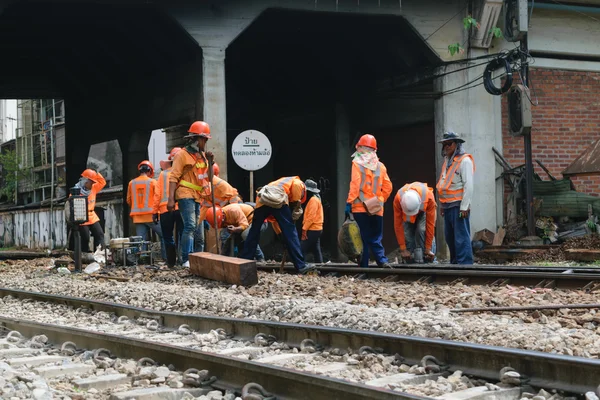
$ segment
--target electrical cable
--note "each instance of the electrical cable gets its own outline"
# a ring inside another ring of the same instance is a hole
[[[467,1],[467,2],[462,9],[461,9],[454,15],[438,28],[424,39],[426,41],[455,18],[460,14],[468,7],[469,1]]]
[[[487,92],[493,95],[500,95],[507,92],[513,84],[512,68],[509,62],[506,58],[498,58],[491,61],[486,67],[483,73],[483,83],[485,88]],[[492,72],[503,67],[506,72],[506,79],[503,85],[499,88],[495,86],[493,80],[492,76]]]

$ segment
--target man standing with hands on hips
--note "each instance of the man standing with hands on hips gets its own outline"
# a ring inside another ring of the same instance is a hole
[[[450,252],[451,264],[473,264],[473,257],[470,232],[470,210],[473,191],[473,178],[475,167],[473,157],[465,152],[462,146],[465,141],[457,134],[453,132],[445,132],[442,139],[438,142],[442,144],[442,153],[444,161],[439,179],[436,187],[441,205],[441,214],[444,218],[444,233]]]

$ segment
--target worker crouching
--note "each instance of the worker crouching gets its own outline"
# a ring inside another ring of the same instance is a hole
[[[352,174],[345,212],[347,217],[352,213],[359,227],[363,245],[363,252],[360,263],[360,267],[368,267],[369,261],[369,249],[373,254],[379,267],[391,267],[387,258],[382,244],[384,204],[391,194],[393,187],[384,164],[380,162],[377,156],[377,143],[374,136],[365,133],[359,140],[356,146],[356,151],[352,156]]]
[[[417,262],[422,262],[423,258],[428,261],[433,261],[435,257],[435,237],[434,239],[437,206],[433,192],[433,188],[429,188],[426,183],[414,182],[413,183],[404,185],[397,193],[394,199],[393,205],[394,209],[394,225],[396,237],[401,251],[401,257],[406,261],[412,259]]]

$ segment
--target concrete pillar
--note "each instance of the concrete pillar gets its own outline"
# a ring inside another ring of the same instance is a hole
[[[87,126],[85,122],[85,115],[78,109],[74,109],[70,114],[69,118],[66,122],[65,131],[65,160],[67,167],[66,173],[67,185],[67,191],[77,183],[82,172],[86,169],[89,152],[91,145],[89,141],[85,139]],[[67,107],[69,105],[67,100]]]
[[[435,102],[434,116],[435,120],[436,142],[441,139],[444,132],[450,130],[459,133],[466,141],[463,148],[474,157],[476,169],[474,179],[475,187],[471,209],[471,234],[485,228],[495,231],[502,222],[502,203],[503,189],[502,182],[496,182],[496,178],[501,171],[495,160],[492,147],[502,152],[501,109],[501,97],[489,95],[481,85],[474,88],[444,95]],[[457,88],[472,81],[476,84],[481,82],[479,78],[486,65],[452,73],[434,80],[435,90],[443,92]],[[446,259],[448,255],[443,232],[443,219],[439,218],[435,235],[438,242],[438,256]],[[443,161],[440,144],[436,146],[437,177],[439,175]],[[469,66],[464,64],[454,64],[442,68],[439,73],[447,73]],[[485,54],[481,51],[473,51],[470,58]],[[498,201],[501,207],[498,211]]]
[[[203,76],[202,90],[203,96],[203,119],[210,125],[212,139],[207,143],[208,150],[212,151],[215,155],[215,161],[220,165],[220,177],[227,180],[227,158],[228,154],[227,147],[226,112],[226,92],[225,69],[225,48],[215,47],[203,47],[203,64],[202,62]]]
[[[344,221],[344,212],[351,176],[351,161],[350,124],[347,111],[344,105],[340,104],[336,104],[335,111],[336,115],[335,126],[336,152],[336,169],[337,173],[335,202],[332,206],[332,215],[334,219],[334,226],[336,229],[340,227]],[[334,250],[339,253],[337,257],[343,261],[343,256],[336,245]],[[333,243],[338,243],[336,238]]]

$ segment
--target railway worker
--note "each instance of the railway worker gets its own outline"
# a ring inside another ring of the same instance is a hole
[[[414,249],[422,249],[424,258],[429,261],[433,261],[435,257],[434,242],[435,224],[436,220],[437,206],[433,192],[433,188],[427,186],[427,184],[419,182],[414,182],[405,185],[398,191],[393,201],[394,213],[394,225],[396,237],[401,251],[401,256],[405,261],[414,258]]]
[[[169,177],[172,166],[172,161],[174,157],[182,148],[176,147],[171,150],[167,161],[161,161],[161,166],[162,170],[157,181],[157,189],[154,194],[154,203],[153,220],[155,223],[159,222],[163,236],[163,242],[165,247],[167,266],[172,269],[177,263],[177,248],[173,233],[175,228],[177,236],[177,243],[181,243],[181,237],[183,230],[183,222],[177,203],[173,211],[167,211]]]
[[[322,234],[324,217],[322,204],[317,183],[308,178],[305,182],[307,193],[307,202],[304,212],[302,228],[301,245],[304,256],[310,251],[313,253],[315,263],[323,264],[323,258],[320,243],[320,238]]]
[[[444,161],[439,179],[436,187],[441,207],[441,214],[444,218],[444,228],[445,238],[448,245],[452,264],[473,264],[473,257],[470,232],[470,222],[469,218],[473,191],[473,178],[475,167],[473,157],[465,152],[462,145],[465,141],[457,134],[453,132],[447,132],[443,134],[443,139],[438,142],[442,144],[442,153]]]
[[[257,200],[254,215],[254,221],[265,221],[268,217],[273,216],[281,229],[287,251],[297,271],[301,274],[305,274],[315,269],[306,263],[303,256],[295,223],[303,214],[301,204],[306,202],[306,188],[304,182],[297,176],[291,176],[281,178],[268,184],[257,191]],[[260,236],[261,224],[252,224],[245,242],[241,258],[250,259],[254,258]]]
[[[345,210],[346,218],[352,212],[354,218],[359,226],[363,245],[363,252],[360,263],[360,267],[368,267],[369,261],[369,249],[373,254],[379,267],[391,267],[387,258],[382,244],[384,204],[391,194],[393,187],[384,164],[380,162],[377,153],[377,143],[374,135],[364,134],[356,144],[356,151],[352,156],[352,170],[351,181]]]
[[[185,137],[186,143],[185,147],[174,156],[172,169],[169,178],[169,192],[167,206],[167,210],[173,211],[177,202],[183,222],[183,230],[181,244],[181,255],[183,266],[189,268],[189,255],[194,249],[194,236],[198,221],[201,198],[210,194],[210,187],[208,175],[208,168],[214,157],[213,152],[205,152],[206,143],[211,138],[209,125],[203,121],[195,121],[190,127]],[[201,230],[202,237],[205,232]]]
[[[161,252],[163,259],[167,259],[161,227],[158,223],[158,219],[156,219],[154,206],[155,198],[155,194],[158,190],[157,181],[153,179],[154,173],[154,167],[150,161],[144,159],[138,166],[139,176],[129,182],[126,201],[130,208],[130,216],[132,217],[137,236],[141,236],[143,241],[147,240],[148,235],[152,230],[158,235],[161,241]],[[144,244],[142,249],[146,250],[147,246]]]
[[[220,236],[222,255],[232,255],[236,246],[242,246],[249,232],[249,228],[253,222],[254,207],[246,203],[226,204],[224,207],[217,206],[213,209],[217,211],[215,215],[212,207],[208,208],[206,212],[206,221],[215,229],[215,216],[216,214],[217,227],[222,228]],[[257,244],[255,255],[255,259],[259,262],[264,262],[264,255],[259,245]],[[261,231],[265,230],[261,228]]]
[[[92,169],[87,169],[82,172],[80,179],[75,185],[80,191],[81,195],[87,196],[88,208],[88,221],[80,225],[81,245],[82,252],[90,252],[89,246],[90,232],[94,242],[94,251],[98,246],[105,247],[104,237],[104,233],[100,224],[100,220],[95,212],[96,200],[97,194],[106,186],[106,181],[100,173]]]

